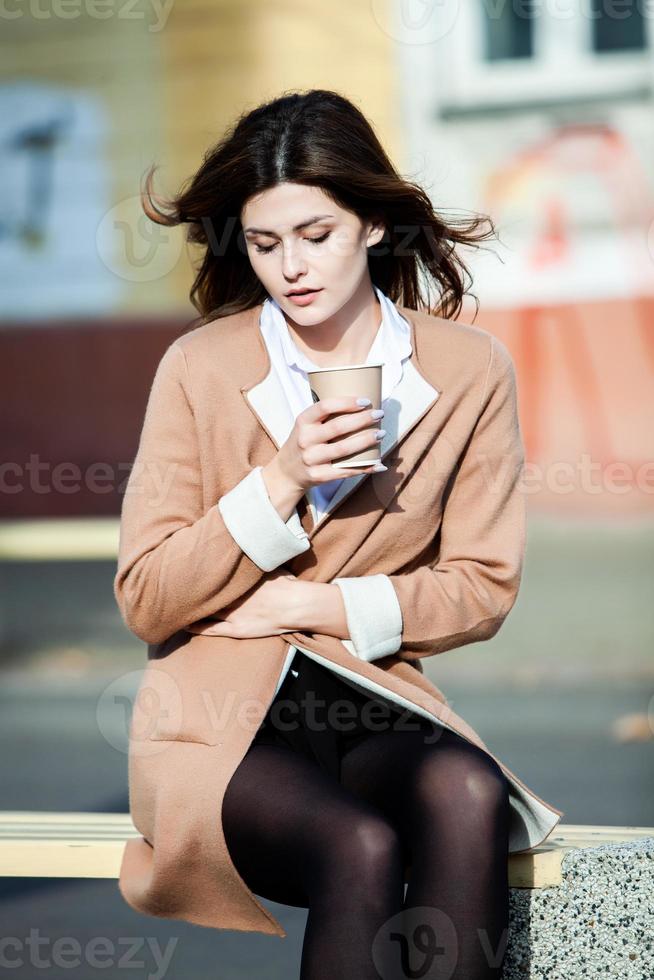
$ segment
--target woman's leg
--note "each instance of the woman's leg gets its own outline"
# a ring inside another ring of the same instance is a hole
[[[380,980],[370,953],[374,937],[388,918],[401,912],[404,892],[402,848],[396,831],[380,812],[339,785],[338,781],[301,754],[281,745],[253,744],[244,757],[227,786],[222,812],[224,834],[236,869],[251,889],[264,898],[309,909],[301,962],[301,980]]]
[[[386,730],[371,734],[343,754],[341,768],[341,784],[385,814],[398,830],[411,864],[405,904],[407,954],[414,966],[420,966],[421,949],[434,960],[432,966],[420,975],[451,980],[494,980],[500,976],[508,934],[509,897],[508,874],[508,832],[510,811],[507,780],[499,766],[476,746],[454,732],[425,722],[421,730]],[[420,918],[419,906],[437,910]]]

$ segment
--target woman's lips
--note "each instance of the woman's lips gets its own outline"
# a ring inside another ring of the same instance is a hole
[[[309,305],[313,300],[322,290],[320,289],[300,294],[292,294],[287,297],[289,299],[296,305],[301,306]]]

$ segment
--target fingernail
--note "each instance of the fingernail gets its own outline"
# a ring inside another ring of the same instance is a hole
[[[363,397],[361,397],[356,399],[356,403],[361,406],[367,406],[372,404],[372,403],[371,399]]]

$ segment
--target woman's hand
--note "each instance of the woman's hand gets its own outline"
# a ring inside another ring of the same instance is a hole
[[[378,410],[376,417],[362,406],[357,404],[357,398],[353,397],[331,397],[317,401],[299,413],[289,437],[279,450],[276,458],[281,471],[294,487],[302,491],[319,484],[362,473],[383,471],[386,467],[378,462],[363,466],[345,468],[333,466],[333,462],[353,453],[364,451],[379,444],[375,435],[379,418],[383,417],[383,410]]]
[[[269,577],[260,582],[248,593],[235,602],[220,610],[220,614],[188,626],[189,631],[208,635],[217,635],[243,639],[278,635],[295,629],[284,624],[291,623],[295,604],[297,577],[284,570],[271,573]]]
[[[221,615],[199,620],[187,627],[189,632],[206,635],[220,635],[243,639],[275,635],[298,631],[318,632],[339,638],[350,638],[345,607],[339,586],[329,583],[319,583],[302,580],[289,573],[278,571],[270,578],[257,585],[251,593],[221,610]]]

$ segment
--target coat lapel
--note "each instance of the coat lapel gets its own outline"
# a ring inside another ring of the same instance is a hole
[[[381,443],[381,460],[411,431],[438,399],[442,391],[433,386],[418,368],[415,321],[412,310],[398,305],[397,309],[410,323],[412,354],[405,362],[402,378],[385,403],[384,427],[387,432]],[[263,351],[266,373],[259,381],[244,385],[240,389],[255,417],[279,450],[292,430],[294,419],[283,388],[271,361],[259,324],[261,304],[249,311],[254,314],[249,325],[255,331]],[[305,528],[311,538],[333,515],[338,506],[371,474],[363,473],[358,476],[345,478],[329,502],[327,509],[319,518],[309,493],[303,498],[311,517],[311,526]]]

